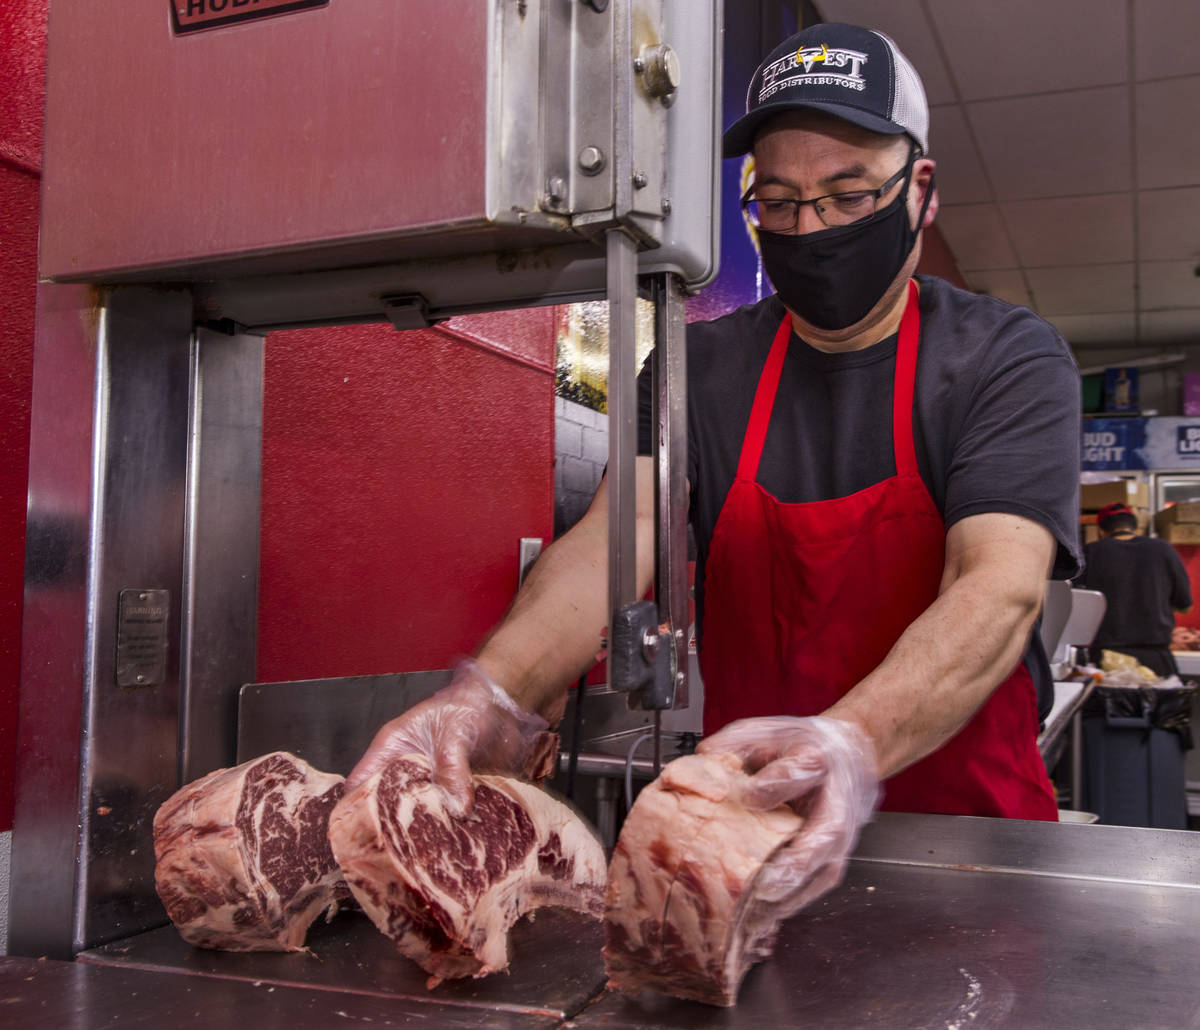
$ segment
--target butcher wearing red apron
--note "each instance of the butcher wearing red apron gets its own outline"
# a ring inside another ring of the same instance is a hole
[[[943,572],[946,532],[942,518],[921,477],[914,448],[913,405],[920,331],[919,297],[916,282],[911,280],[899,334],[893,393],[894,476],[847,496],[808,503],[782,503],[755,481],[792,329],[790,315],[783,318],[761,374],[734,481],[717,518],[707,561],[707,598],[700,663],[705,686],[704,733],[710,734],[734,719],[775,715],[816,716],[830,707],[880,664],[901,635],[936,599]],[[1039,721],[1033,680],[1021,662],[960,731],[936,751],[886,780],[882,810],[1057,820],[1057,805],[1036,742]]]

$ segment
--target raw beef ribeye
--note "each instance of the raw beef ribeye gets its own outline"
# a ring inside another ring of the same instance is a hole
[[[328,816],[344,792],[344,778],[318,771],[287,752],[275,752],[232,768],[218,770],[182,788],[158,809],[153,824],[156,860],[155,885],[170,918],[186,941],[198,946],[239,951],[294,951],[302,949],[308,927],[322,910],[336,911],[338,898],[349,897],[327,842]]]
[[[432,783],[430,764],[415,754],[393,761],[350,793],[338,805],[330,820],[330,839],[334,855],[355,898],[381,931],[397,942],[399,950],[432,975],[430,986],[447,977],[482,976],[508,967],[508,930],[524,913],[542,906],[561,906],[599,917],[603,914],[606,873],[603,849],[586,823],[541,788],[510,777],[483,775],[473,776],[475,796],[471,812],[458,818],[445,809],[443,792]]]
[[[804,821],[787,806],[765,812],[748,810],[735,801],[737,780],[745,776],[740,760],[730,755],[680,757],[666,766],[658,779],[641,791],[624,824],[610,865],[605,930],[605,962],[612,986],[631,993],[650,988],[711,1005],[734,1005],[741,982],[750,965],[771,955],[780,921],[793,913],[771,882],[771,860],[797,833]]]

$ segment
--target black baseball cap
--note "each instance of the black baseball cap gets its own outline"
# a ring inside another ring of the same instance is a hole
[[[877,133],[893,135],[907,133],[925,154],[928,150],[928,106],[921,81],[914,68],[888,36],[875,30],[841,23],[818,23],[790,37],[774,49],[757,69],[748,88],[745,114],[724,131],[723,154],[728,159],[751,151],[755,136],[765,121],[784,110],[817,109]]]

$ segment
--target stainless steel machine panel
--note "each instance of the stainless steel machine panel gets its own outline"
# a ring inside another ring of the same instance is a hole
[[[10,915],[10,946],[32,954],[61,953],[67,941],[102,941],[161,921],[161,908],[153,889],[154,858],[147,829],[156,807],[178,786],[179,649],[172,644],[133,685],[122,685],[117,673],[121,596],[162,598],[156,617],[168,619],[167,640],[178,640],[183,610],[181,542],[185,523],[191,299],[186,291],[135,287],[114,298],[93,290],[90,308],[72,308],[79,298],[71,287],[40,298],[39,321],[45,346],[36,356],[22,653],[22,687]],[[75,893],[86,900],[87,913],[69,911],[66,902]]]
[[[47,104],[41,272],[44,277],[76,280],[140,270],[184,267],[215,257],[252,254],[385,233],[459,227],[488,219],[489,100],[497,88],[493,24],[510,4],[356,0],[196,33],[176,34],[167,0],[129,0],[118,7],[79,0],[53,0],[49,14]],[[526,18],[535,57],[512,52],[510,61],[536,73],[536,18]],[[522,206],[537,207],[533,184],[526,182]]]
[[[85,0],[51,0],[40,271],[43,278],[61,282],[238,280],[257,275],[354,269],[482,254],[509,254],[492,272],[520,293],[530,289],[510,273],[531,260],[542,273],[539,292],[555,293],[545,279],[564,263],[527,253],[573,245],[596,261],[587,281],[593,293],[604,293],[602,231],[619,221],[639,237],[650,270],[666,266],[695,286],[715,274],[715,168],[719,85],[719,5],[688,0],[623,0],[610,4],[537,0],[405,0],[334,2],[181,34],[167,0],[129,0],[118,8]],[[377,293],[429,293],[431,286],[397,269]],[[300,316],[311,321],[383,315],[377,302],[374,311],[329,310]],[[227,299],[219,316],[261,325]],[[496,289],[483,297],[476,288],[471,299],[497,307]]]

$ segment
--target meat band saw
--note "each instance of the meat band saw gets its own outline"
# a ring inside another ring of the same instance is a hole
[[[614,664],[614,676],[643,708],[687,705],[683,298],[715,276],[723,14],[720,0],[415,0],[224,3],[132,0],[117,10],[85,0],[49,0],[44,174],[42,190],[20,726],[10,928],[13,953],[65,958],[163,923],[153,884],[152,813],[179,785],[234,762],[237,692],[254,677],[264,333],[278,328],[377,322],[418,329],[458,314],[608,297],[610,309],[611,569],[614,639],[638,639]],[[655,300],[659,407],[659,605],[637,607],[634,595],[635,311],[639,292]],[[322,89],[296,89],[296,67],[320,68]]]
[[[611,681],[645,711],[664,712],[687,703],[682,298],[715,274],[722,9],[719,0],[409,0],[259,0],[254,5],[200,0],[128,0],[122,5],[50,0],[46,123],[17,778],[8,955],[0,959],[4,1017],[16,1025],[95,1026],[154,1021],[198,1026],[249,1020],[304,1030],[350,1022],[494,1027],[919,1026],[1191,1026],[1200,1020],[1190,981],[1200,923],[1198,851],[1184,832],[1009,823],[931,816],[882,816],[868,828],[844,885],[787,925],[775,958],[750,974],[738,1008],[728,1012],[662,998],[628,999],[606,994],[598,924],[551,910],[515,930],[512,973],[425,990],[424,975],[353,913],[311,931],[308,953],[241,955],[191,949],[168,924],[154,891],[150,818],[175,788],[237,758],[233,716],[240,686],[253,680],[263,333],[276,328],[385,320],[404,330],[464,312],[607,297],[611,306],[610,447]],[[658,429],[658,603],[647,608],[634,594],[634,304],[640,290],[656,300]],[[337,161],[356,188],[317,197],[318,175],[264,181],[266,171]],[[342,147],[326,149],[295,130],[306,119],[336,130]],[[294,90],[297,67],[329,72],[325,90]],[[406,124],[392,96],[421,96],[422,117]],[[443,147],[436,126],[453,124],[459,146]]]

